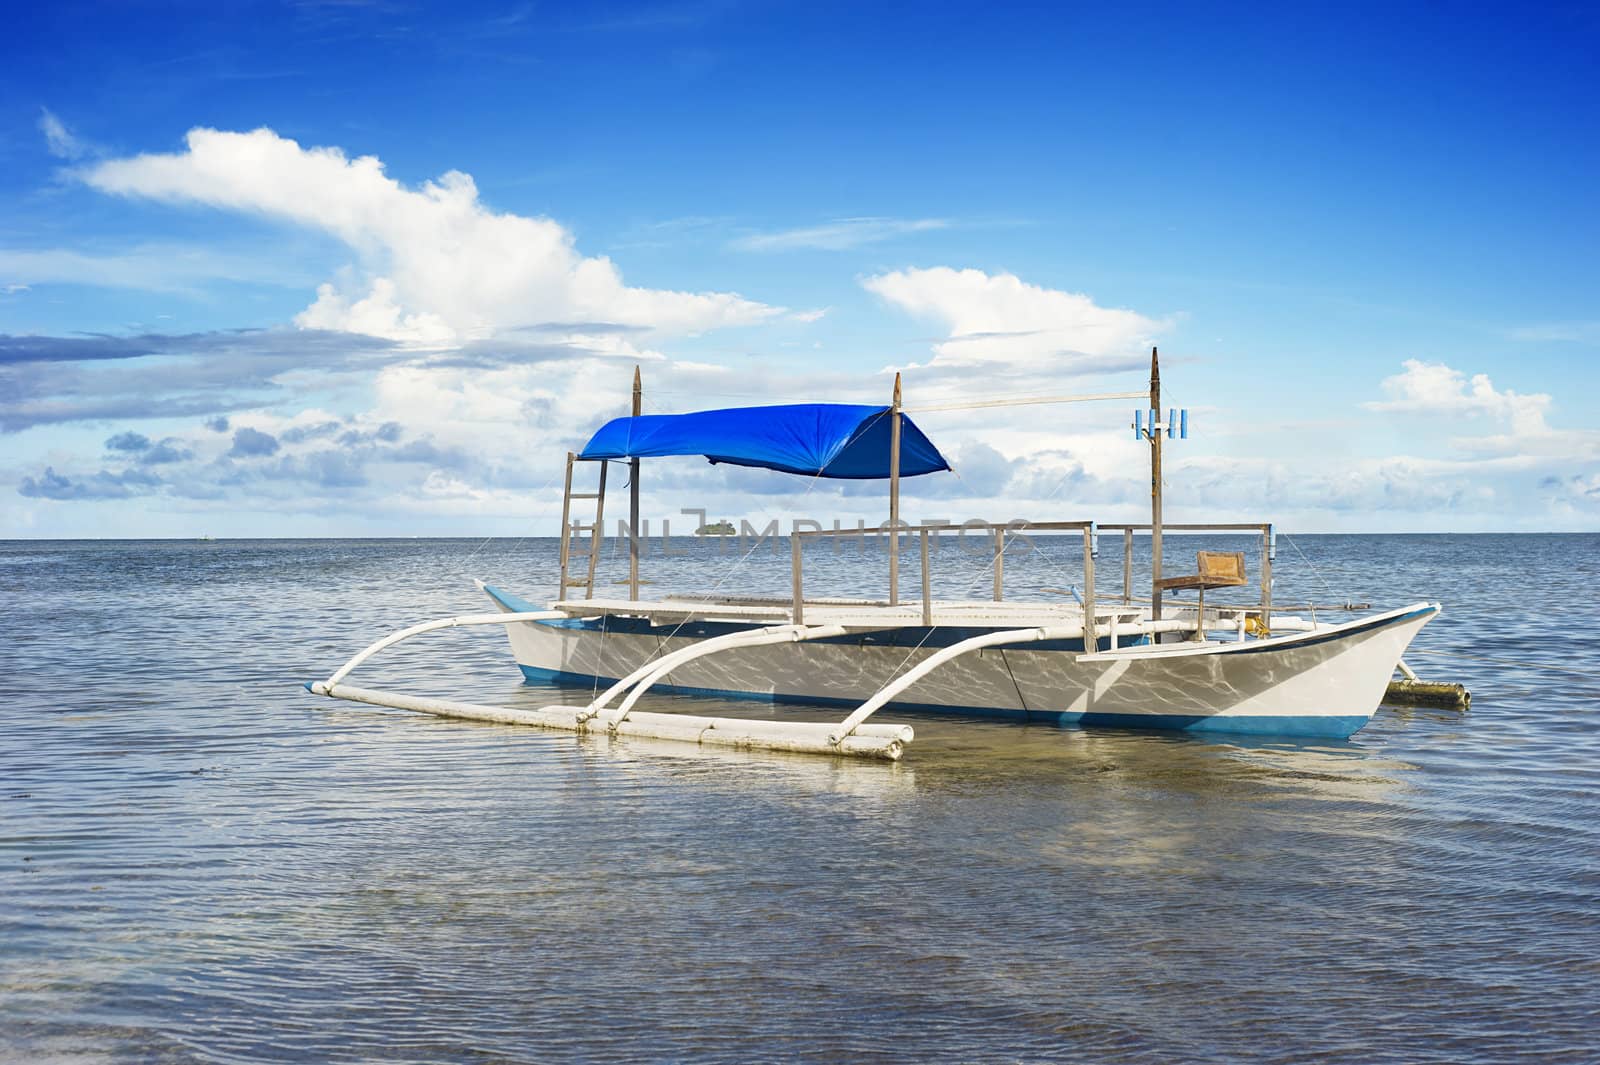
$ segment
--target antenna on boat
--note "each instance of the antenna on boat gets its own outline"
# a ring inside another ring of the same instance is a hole
[[[630,461],[629,567],[629,596],[631,601],[639,601],[639,583],[640,459],[634,456]],[[633,378],[631,411],[633,418],[642,415],[642,384],[640,367],[636,365]]]
[[[899,546],[899,498],[902,403],[901,374],[896,371],[890,413],[890,494],[889,593],[889,606],[898,606]]]

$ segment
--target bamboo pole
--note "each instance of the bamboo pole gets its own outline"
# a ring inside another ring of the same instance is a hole
[[[630,460],[630,513],[629,536],[629,592],[631,601],[639,601],[639,581],[640,475],[640,459],[635,457]],[[642,382],[640,368],[636,365],[633,379],[631,411],[634,418],[642,415]]]
[[[834,738],[835,725],[824,722],[796,722],[702,717],[686,715],[636,712],[619,722],[585,718],[581,707],[555,705],[532,709],[489,706],[344,685],[332,686],[318,681],[310,687],[315,694],[374,705],[421,712],[447,718],[558,729],[573,732],[684,741],[701,745],[899,760],[915,733],[908,725],[860,726],[852,735]]]
[[[899,503],[900,481],[901,418],[902,398],[901,375],[897,372],[895,376],[890,416],[890,503],[889,578],[889,606],[898,606],[899,548]]]

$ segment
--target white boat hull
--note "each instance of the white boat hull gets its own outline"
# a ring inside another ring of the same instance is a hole
[[[1345,738],[1362,728],[1376,711],[1399,659],[1419,629],[1440,612],[1438,604],[1420,604],[1321,630],[1246,642],[1143,646],[1085,654],[1079,641],[991,648],[962,655],[910,686],[888,708],[1004,716],[1057,724]],[[653,690],[854,708],[944,645],[975,630],[941,627],[854,634],[836,639],[731,648],[690,661],[675,669]],[[643,618],[615,616],[513,624],[506,626],[514,656],[529,683],[604,685],[651,660],[750,624],[727,622],[652,624]],[[523,609],[529,604],[491,589],[501,609]]]

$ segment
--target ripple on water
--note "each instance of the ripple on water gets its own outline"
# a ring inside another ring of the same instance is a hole
[[[1435,596],[1447,606],[1416,647],[1476,658],[1414,657],[1476,691],[1470,715],[1391,707],[1349,744],[1236,743],[923,717],[908,761],[898,765],[852,764],[442,721],[312,699],[296,686],[400,622],[478,609],[468,575],[494,576],[536,595],[554,573],[549,541],[433,541],[6,544],[0,560],[12,621],[0,642],[11,664],[0,722],[0,1056],[21,1060],[938,1060],[1579,1061],[1595,1057],[1599,977],[1596,680],[1483,661],[1590,663],[1592,620],[1555,634],[1505,610],[1504,596],[1581,604],[1574,561],[1599,557],[1600,537],[1297,537],[1324,577],[1384,605]],[[394,686],[534,706],[547,694],[521,687],[498,638],[453,634],[372,667]],[[689,588],[730,563],[701,544],[660,563],[666,583]],[[752,590],[784,592],[788,558],[757,554],[741,573]],[[1279,556],[1279,596],[1322,596],[1322,580]],[[850,559],[823,557],[818,591],[845,591]],[[816,712],[729,704],[714,711],[814,717]]]

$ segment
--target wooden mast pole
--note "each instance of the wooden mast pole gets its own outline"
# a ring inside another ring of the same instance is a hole
[[[1152,516],[1151,520],[1152,554],[1152,620],[1160,620],[1162,613],[1162,431],[1156,428],[1160,419],[1161,403],[1159,369],[1157,348],[1153,346],[1151,358],[1150,393],[1151,494]]]
[[[899,546],[899,504],[902,390],[901,376],[897,371],[895,376],[890,416],[890,494],[889,585],[889,606],[898,606]]]
[[[629,570],[629,593],[631,601],[639,601],[639,591],[640,459],[634,456],[630,462]],[[642,413],[642,383],[640,368],[636,364],[632,387],[632,417],[639,417]]]

